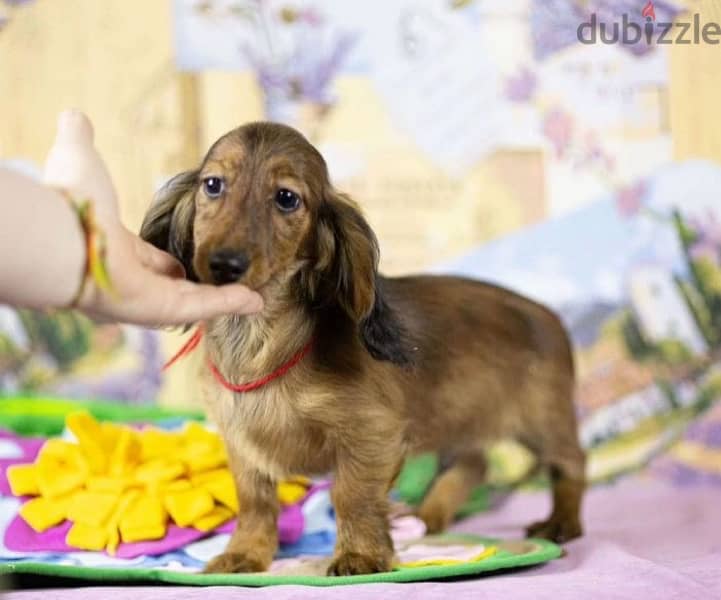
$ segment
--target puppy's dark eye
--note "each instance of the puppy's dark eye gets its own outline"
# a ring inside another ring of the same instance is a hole
[[[222,178],[216,177],[208,177],[203,180],[203,186],[205,194],[210,198],[217,198],[221,195],[224,190],[224,182]]]
[[[275,202],[280,211],[288,213],[296,210],[300,205],[300,197],[295,193],[287,189],[279,189],[276,193],[275,198]]]

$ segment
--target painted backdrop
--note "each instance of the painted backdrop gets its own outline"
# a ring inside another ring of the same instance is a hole
[[[601,481],[650,464],[649,473],[683,482],[721,481],[721,244],[721,124],[716,115],[721,96],[716,47],[708,43],[660,45],[653,29],[637,43],[580,44],[576,29],[592,18],[608,32],[625,17],[645,32],[651,22],[721,22],[721,10],[711,2],[604,0],[400,0],[360,2],[248,0],[177,0],[173,3],[75,0],[0,1],[0,85],[11,92],[0,97],[0,157],[6,165],[36,174],[51,140],[55,115],[68,104],[84,108],[96,122],[98,144],[117,180],[126,221],[136,229],[155,189],[172,174],[194,165],[217,136],[245,121],[263,118],[286,122],[302,130],[326,156],[334,182],[361,203],[381,242],[383,271],[393,274],[427,270],[459,273],[504,284],[551,305],[560,313],[573,338],[579,375],[577,400],[583,442],[591,451],[590,476]],[[41,314],[0,308],[0,385],[4,392],[24,390],[133,402],[194,403],[189,371],[180,367],[161,378],[159,365],[181,341],[179,336],[117,326],[98,327],[76,314]],[[500,446],[495,453],[495,478],[509,478],[523,461],[519,448]]]

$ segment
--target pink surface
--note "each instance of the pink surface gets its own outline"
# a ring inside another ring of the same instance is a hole
[[[587,536],[566,545],[567,556],[547,564],[504,574],[455,581],[406,584],[379,584],[322,588],[286,586],[255,589],[241,588],[137,587],[113,587],[7,592],[4,598],[10,600],[51,597],[60,600],[104,598],[108,600],[189,599],[240,600],[244,598],[270,598],[275,599],[348,598],[352,600],[418,598],[466,600],[575,600],[585,598],[718,600],[721,596],[721,488],[708,486],[676,487],[655,481],[633,478],[614,486],[595,489],[589,493],[584,510]],[[458,531],[509,538],[520,536],[524,525],[545,515],[549,505],[546,493],[516,494],[498,512],[474,516],[453,528]]]

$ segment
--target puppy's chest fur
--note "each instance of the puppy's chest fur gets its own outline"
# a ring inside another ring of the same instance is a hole
[[[281,377],[253,391],[236,393],[224,388],[209,372],[208,368],[202,369],[203,396],[211,415],[221,432],[231,454],[241,458],[244,463],[278,479],[295,473],[321,473],[331,469],[332,445],[325,430],[315,421],[314,415],[323,413],[323,409],[330,401],[327,391],[311,383],[305,373],[307,367],[301,362]],[[268,374],[289,358],[288,351],[292,344],[283,349],[273,348],[266,342],[259,345],[255,343],[257,338],[267,339],[265,330],[227,326],[221,329],[221,336],[211,335],[206,342],[206,352],[221,372],[231,374],[233,383],[248,382]],[[293,337],[306,344],[311,333],[301,326]]]
[[[330,442],[321,428],[317,427],[290,402],[287,393],[275,386],[267,391],[256,391],[237,394],[224,390],[218,390],[217,388],[209,395],[212,411],[231,452],[249,465],[276,478],[283,478],[295,473],[320,474],[332,468]],[[301,402],[305,401],[304,394],[294,400]]]

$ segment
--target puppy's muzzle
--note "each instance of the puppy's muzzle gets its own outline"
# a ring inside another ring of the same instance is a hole
[[[218,285],[226,284],[235,282],[240,279],[247,270],[250,262],[246,254],[238,251],[227,249],[221,249],[212,253],[209,258],[209,269],[214,283]]]

